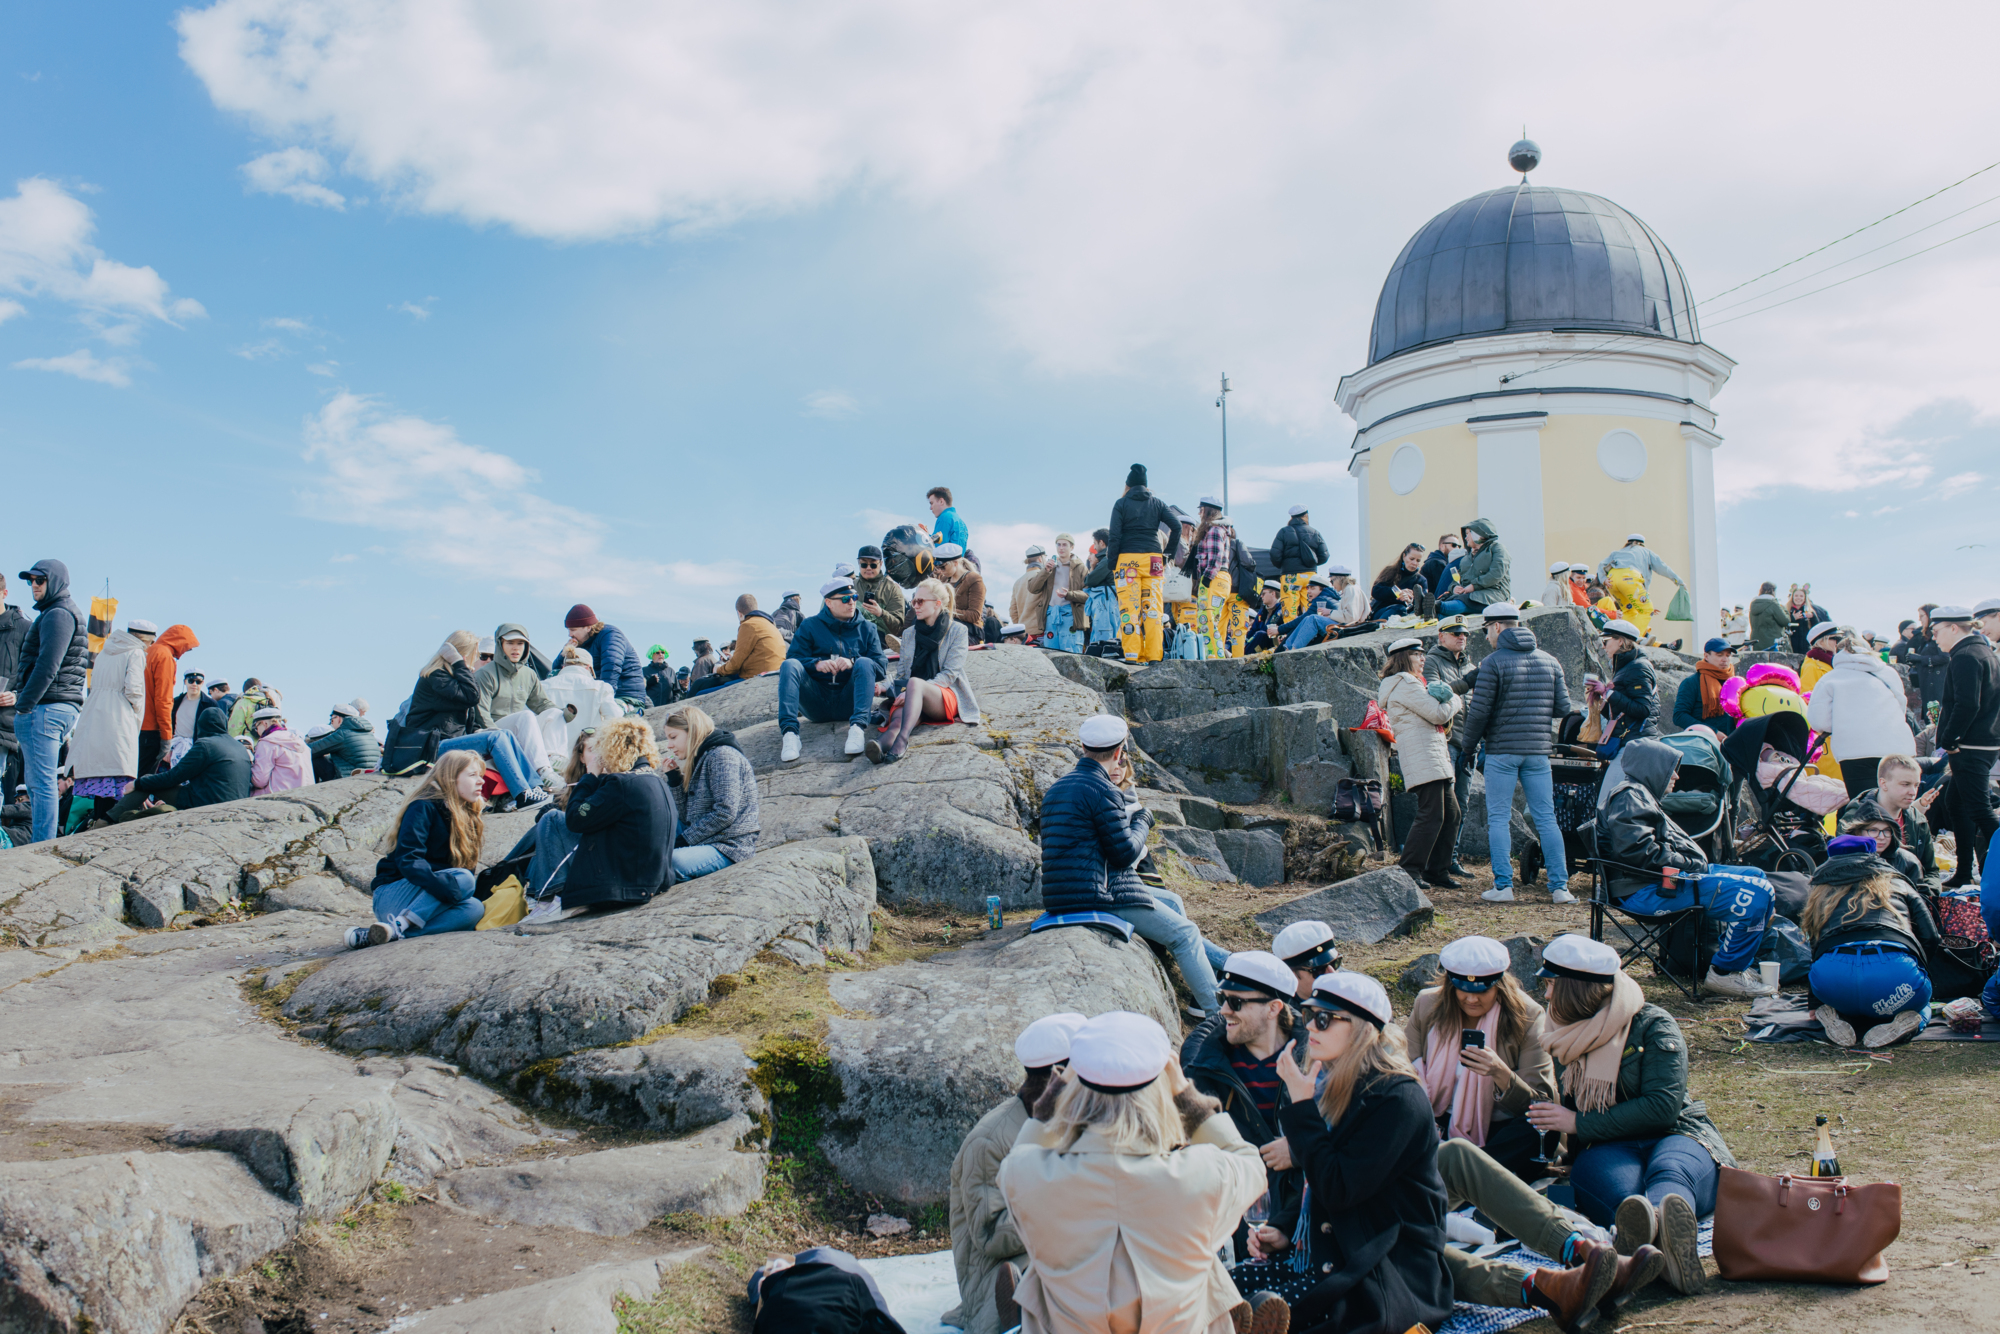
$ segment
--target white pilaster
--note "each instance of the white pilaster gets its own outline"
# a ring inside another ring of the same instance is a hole
[[[1683,422],[1680,430],[1687,443],[1690,569],[1687,573],[1694,610],[1693,649],[1698,652],[1700,643],[1719,633],[1722,598],[1717,540],[1713,453],[1722,441],[1718,435],[1693,423]]]
[[[1477,490],[1479,515],[1491,523],[1510,556],[1513,601],[1536,597],[1541,591],[1547,567],[1542,468],[1539,436],[1547,414],[1465,422],[1477,438]]]
[[[1356,560],[1357,579],[1364,584],[1372,575],[1370,540],[1368,467],[1372,450],[1359,450],[1350,459],[1348,471],[1357,482],[1356,492],[1358,545]]]

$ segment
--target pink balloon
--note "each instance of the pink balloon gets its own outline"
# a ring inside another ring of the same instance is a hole
[[[1744,677],[1732,677],[1721,687],[1719,700],[1721,708],[1729,716],[1739,721],[1744,717],[1739,697],[1748,686]]]
[[[1745,673],[1744,677],[1749,687],[1767,684],[1780,685],[1794,693],[1801,692],[1801,684],[1798,675],[1793,669],[1777,663],[1760,663],[1751,666]]]

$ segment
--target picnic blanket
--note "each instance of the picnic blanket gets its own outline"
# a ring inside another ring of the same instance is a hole
[[[1743,1017],[1747,1040],[1761,1043],[1822,1042],[1832,1045],[1822,1025],[1808,1006],[1807,995],[1801,992],[1784,992],[1777,995],[1758,999]],[[1934,1012],[1927,1026],[1911,1041],[2000,1041],[2000,1023],[1988,1016],[1977,1034],[1953,1032]]]

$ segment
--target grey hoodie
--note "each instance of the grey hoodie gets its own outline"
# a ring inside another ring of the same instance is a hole
[[[474,711],[478,727],[483,730],[493,729],[499,720],[523,709],[538,714],[554,706],[543,691],[540,676],[534,667],[532,646],[524,653],[521,663],[507,661],[503,641],[511,635],[527,639],[526,629],[517,623],[501,623],[494,632],[494,660],[479,667],[473,677],[479,695]]]

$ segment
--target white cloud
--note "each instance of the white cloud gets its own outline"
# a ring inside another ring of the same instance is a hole
[[[26,315],[26,308],[19,303],[10,299],[0,299],[0,324],[3,324],[9,320]]]
[[[1956,474],[1945,478],[1930,498],[1939,501],[1950,499],[1972,490],[1985,480],[1983,474],[1969,471]]]
[[[91,241],[96,228],[92,211],[73,195],[46,178],[32,177],[18,181],[16,195],[0,199],[0,291],[64,302],[74,307],[91,327],[114,344],[130,342],[137,332],[136,319],[152,318],[169,324],[206,315],[199,301],[171,298],[168,284],[152,267],[133,267],[108,258]]]
[[[279,339],[266,339],[259,342],[234,349],[234,354],[246,360],[263,360],[282,355],[288,350]]]
[[[390,410],[378,400],[342,391],[305,424],[306,457],[320,472],[298,499],[310,517],[374,528],[396,535],[402,557],[418,569],[551,592],[566,598],[613,603],[641,613],[668,617],[714,613],[713,598],[685,596],[683,589],[710,589],[742,582],[749,571],[737,563],[645,562],[618,554],[610,521],[550,498],[541,475],[505,455],[464,442],[451,427]]]
[[[50,371],[70,375],[80,379],[102,383],[122,388],[130,386],[130,378],[120,360],[100,361],[86,348],[62,356],[24,359],[13,363],[14,368]]]
[[[1301,496],[1295,503],[1312,503],[1310,493],[1327,485],[1339,483],[1347,478],[1345,458],[1286,465],[1245,465],[1233,467],[1230,472],[1229,504],[1260,503],[1291,496]]]
[[[817,391],[804,396],[805,415],[818,418],[836,420],[851,416],[859,411],[859,404],[852,395],[842,390],[833,389]]]
[[[334,361],[310,364],[305,368],[309,373],[326,377],[332,377],[336,375],[336,369],[340,363]]]
[[[244,164],[241,168],[248,189],[256,192],[282,195],[307,204],[344,211],[346,204],[345,197],[331,189],[317,183],[329,176],[331,169],[325,158],[315,151],[299,147],[292,147],[265,154]]]
[[[292,333],[305,334],[316,332],[311,324],[306,321],[290,317],[273,317],[262,320],[263,327]]]
[[[430,305],[435,302],[437,298],[433,296],[425,298],[422,303],[415,303],[406,301],[388,308],[409,314],[419,321],[427,320],[431,315]]]

